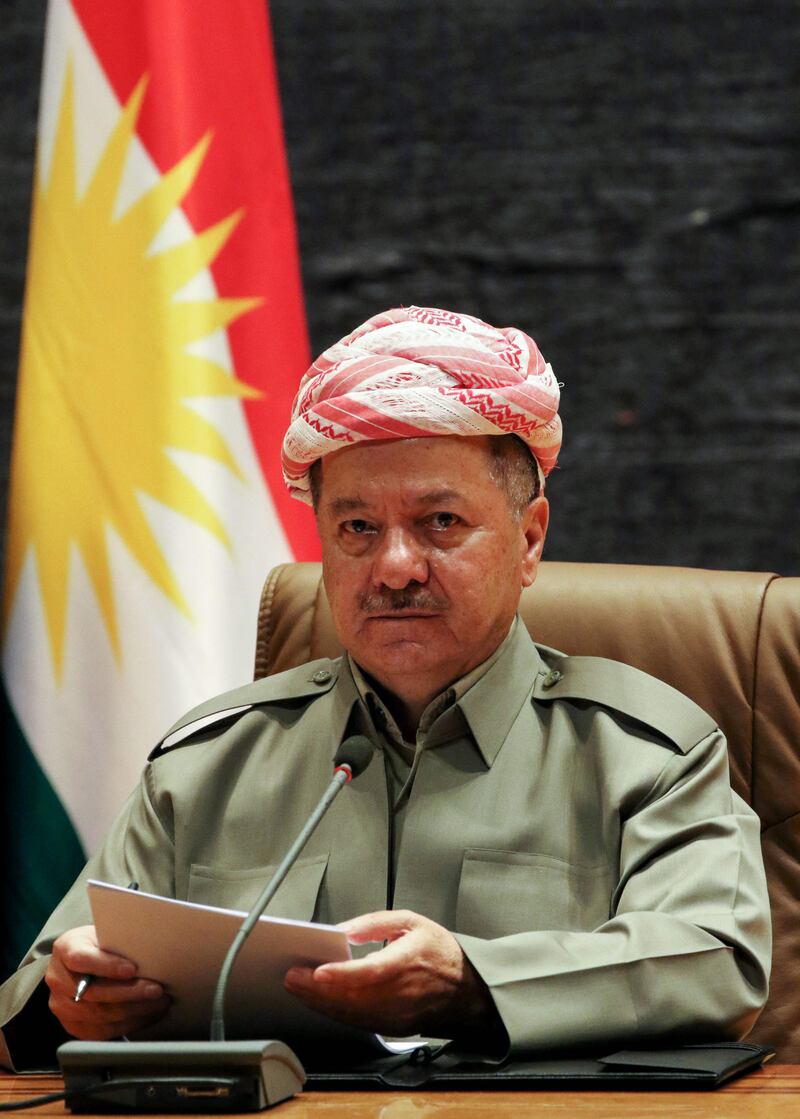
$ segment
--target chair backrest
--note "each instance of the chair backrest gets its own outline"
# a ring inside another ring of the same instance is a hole
[[[675,568],[544,562],[535,585],[523,593],[520,614],[536,641],[571,654],[598,655],[624,661],[663,679],[691,697],[716,718],[728,737],[733,787],[756,809],[762,821],[762,841],[772,904],[775,945],[770,999],[751,1037],[775,1048],[783,1061],[800,1062],[800,1002],[794,982],[800,966],[800,929],[797,904],[800,888],[800,578],[782,578],[775,575]],[[317,564],[285,564],[269,573],[260,604],[255,677],[271,674],[319,657],[335,657],[341,652]]]

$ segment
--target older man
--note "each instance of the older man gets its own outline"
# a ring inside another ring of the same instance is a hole
[[[347,733],[366,732],[381,749],[327,816],[270,908],[286,916],[344,923],[353,944],[386,943],[360,960],[288,972],[285,986],[306,1003],[336,1018],[389,1033],[422,1031],[503,1052],[650,1038],[688,1039],[740,1036],[749,1029],[766,997],[770,945],[768,911],[756,817],[729,788],[725,740],[711,718],[669,686],[616,662],[574,660],[534,645],[515,616],[521,589],[535,581],[549,512],[541,488],[561,444],[556,379],[527,335],[436,309],[412,307],[375,316],[317,360],[302,383],[284,448],[284,471],[292,491],[315,506],[322,544],[325,586],[346,657],[296,669],[217,698],[180,721],[151,759],[142,781],[99,852],[55,914],[0,1000],[12,1056],[29,1059],[49,1022],[73,1037],[100,1038],[132,1033],[165,1014],[170,1002],[156,977],[137,977],[133,963],[100,950],[88,919],[83,880],[90,875],[185,899],[243,907],[251,902],[327,783],[332,755]],[[97,977],[81,1003],[72,997],[84,971]]]

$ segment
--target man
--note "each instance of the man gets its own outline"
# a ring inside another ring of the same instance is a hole
[[[320,357],[302,383],[284,446],[284,472],[292,491],[315,506],[322,544],[325,586],[346,658],[302,667],[217,698],[181,720],[161,745],[106,842],[55,914],[0,999],[11,1057],[35,1061],[47,1031],[92,1039],[130,1035],[168,1012],[169,998],[156,977],[137,977],[134,964],[100,949],[89,920],[83,879],[88,875],[174,897],[238,907],[250,905],[325,787],[336,748],[349,733],[367,733],[380,748],[368,767],[331,809],[270,907],[276,915],[343,923],[352,943],[377,949],[354,961],[289,971],[284,983],[299,999],[336,1018],[383,1032],[445,1035],[498,1055],[574,1045],[743,1036],[766,999],[770,949],[768,909],[756,817],[729,788],[725,741],[710,717],[670,687],[626,666],[598,660],[595,671],[533,644],[515,616],[521,589],[535,580],[547,527],[548,504],[540,490],[560,448],[557,382],[532,340],[517,330],[497,330],[469,316],[413,306],[377,315]],[[84,971],[97,977],[80,1003],[72,996]]]

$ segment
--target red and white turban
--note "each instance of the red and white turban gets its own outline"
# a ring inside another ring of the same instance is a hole
[[[495,328],[470,315],[413,306],[377,314],[326,351],[312,365],[301,382],[282,449],[284,479],[292,495],[310,504],[309,466],[328,453],[362,441],[446,435],[480,435],[515,434],[527,444],[545,477],[555,465],[561,442],[561,424],[558,415],[559,387],[553,372],[530,337],[516,328]]]

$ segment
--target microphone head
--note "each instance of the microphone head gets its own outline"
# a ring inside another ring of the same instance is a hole
[[[359,776],[367,767],[375,751],[375,746],[365,735],[354,735],[342,742],[337,751],[334,758],[334,767],[337,768],[344,765],[348,766],[351,771],[353,777]]]

